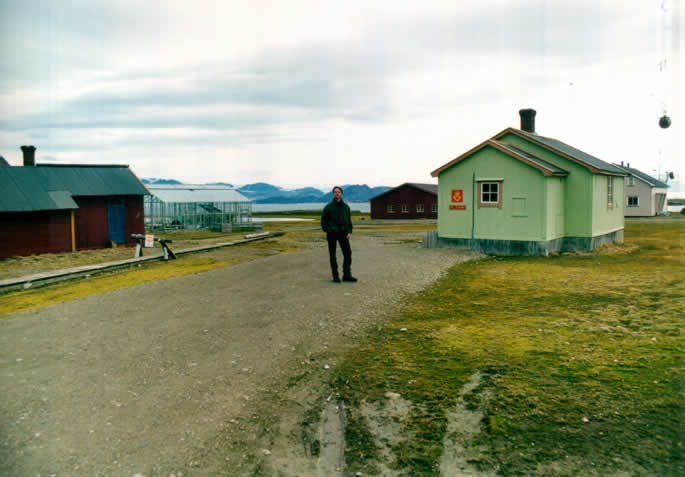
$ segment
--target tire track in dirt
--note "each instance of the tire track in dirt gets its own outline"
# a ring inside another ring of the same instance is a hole
[[[324,363],[333,369],[343,350],[396,306],[406,293],[416,292],[438,278],[447,267],[475,256],[447,249],[427,250],[412,244],[387,245],[382,237],[354,236],[353,241],[353,271],[361,280],[356,284],[331,284],[327,253],[320,242],[302,252],[284,254],[205,273],[136,286],[0,319],[0,379],[4,388],[0,412],[0,474],[157,475],[246,475],[273,451],[260,447],[262,418],[255,413],[267,408],[289,435],[299,429],[301,407],[287,404],[289,383],[301,378],[304,388],[311,376],[325,376]],[[305,457],[302,449],[292,456]],[[291,475],[285,466],[281,475]]]

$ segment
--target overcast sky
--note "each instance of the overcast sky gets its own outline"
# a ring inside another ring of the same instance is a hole
[[[310,185],[320,187],[341,184],[397,185],[403,182],[433,182],[429,172],[507,127],[520,127],[518,110],[527,106],[537,110],[536,132],[561,140],[609,162],[626,161],[648,173],[682,170],[680,137],[685,135],[680,113],[680,43],[677,0],[651,1],[600,0],[324,1],[79,1],[0,0],[0,152],[13,166],[22,164],[20,144],[36,145],[38,162],[102,164],[129,164],[137,176],[173,178],[189,183],[221,181],[239,184],[263,181],[289,188]],[[674,124],[662,131],[657,121],[666,109]]]

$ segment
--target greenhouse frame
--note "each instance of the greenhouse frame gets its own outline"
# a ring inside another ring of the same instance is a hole
[[[144,202],[145,224],[146,230],[201,229],[208,229],[218,231],[231,231],[235,228],[252,228],[252,202],[244,196],[230,187],[221,185],[151,185],[146,185],[151,195],[145,197]]]

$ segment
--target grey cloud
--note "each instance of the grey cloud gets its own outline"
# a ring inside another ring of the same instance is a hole
[[[541,67],[520,74],[531,84],[543,85],[545,57],[561,57],[570,64],[596,61],[603,31],[608,25],[627,20],[610,11],[603,12],[593,3],[576,2],[565,6],[542,1],[532,1],[504,11],[481,10],[472,15],[411,19],[377,24],[360,39],[343,43],[316,43],[293,49],[275,49],[265,52],[247,63],[181,68],[168,71],[146,71],[107,75],[107,81],[139,79],[154,82],[162,79],[185,78],[184,88],[180,90],[162,83],[145,91],[113,92],[105,89],[83,95],[53,112],[0,120],[0,128],[10,130],[62,128],[73,129],[108,128],[167,128],[190,127],[215,130],[244,131],[273,124],[341,118],[353,121],[379,121],[391,116],[393,107],[386,97],[386,80],[398,73],[416,71],[444,61],[454,61],[456,70],[468,78],[472,66],[469,59],[478,56],[487,61],[490,55],[535,59]],[[256,105],[256,112],[219,114],[206,110],[207,105]],[[106,19],[95,14],[89,27],[72,26],[80,38],[95,34],[90,28],[105,27]],[[465,95],[464,102],[472,103],[492,98],[497,92],[479,90],[476,97],[451,90],[450,95]],[[171,117],[163,112],[164,107],[183,107],[192,111],[182,117]],[[151,107],[161,109],[161,113],[152,115],[145,110]],[[107,38],[122,36],[124,32],[114,31]],[[93,10],[86,9],[85,19]]]
[[[140,147],[145,148],[149,146],[155,148],[181,146],[204,147],[238,147],[246,145],[257,144],[289,143],[306,141],[308,138],[298,135],[287,136],[267,128],[254,128],[239,134],[213,134],[209,132],[199,131],[192,136],[171,136],[164,134],[134,135],[119,139],[108,140],[104,143],[98,139],[96,133],[92,136],[85,134],[80,136],[78,140],[68,138],[68,131],[63,138],[63,131],[57,131],[47,137],[29,134],[30,142],[37,146],[40,153],[38,159],[47,161],[58,160],[59,154],[64,152],[83,151],[95,154],[100,152],[105,148],[115,147],[134,148]]]
[[[0,25],[2,38],[0,49],[0,92],[10,92],[16,87],[29,83],[33,86],[49,87],[52,82],[70,75],[74,70],[81,71],[107,70],[113,57],[125,49],[131,51],[147,37],[164,28],[159,23],[158,12],[151,8],[137,7],[133,2],[128,5],[104,0],[70,0],[66,3],[47,0],[3,0],[0,4]]]

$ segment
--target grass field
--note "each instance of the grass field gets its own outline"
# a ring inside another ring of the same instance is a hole
[[[275,254],[295,251],[305,246],[313,240],[311,231],[292,230],[287,235],[232,247],[205,252],[180,256],[177,260],[145,263],[131,269],[113,271],[88,278],[58,283],[39,288],[13,292],[2,296],[0,300],[0,318],[13,314],[110,291],[134,286],[144,283],[188,275],[226,267]],[[33,273],[59,268],[59,264],[69,263],[70,266],[102,262],[131,257],[134,251],[130,248],[123,249],[119,248],[117,253],[127,252],[119,258],[108,249],[67,254],[47,254],[31,257],[19,257],[3,261],[3,273],[20,275],[22,269],[26,275],[29,268]],[[241,236],[199,231],[191,234],[176,232],[174,243],[182,243],[188,246],[233,240],[243,237]]]
[[[71,253],[48,253],[36,255],[12,257],[0,260],[0,279],[20,277],[38,273],[100,263],[129,259],[134,257],[134,247],[118,246],[119,247],[90,250],[83,250]],[[222,233],[205,230],[190,230],[186,231],[173,231],[157,234],[158,236],[173,240],[171,245],[172,251],[201,245],[238,240],[244,237],[245,233]],[[155,249],[144,249],[144,255],[162,254],[162,250],[159,244],[155,242]]]
[[[685,220],[627,221],[625,246],[609,246],[589,254],[568,254],[547,258],[520,257],[491,258],[454,267],[440,282],[410,299],[386,326],[347,357],[333,385],[347,408],[346,461],[352,476],[357,470],[371,476],[386,468],[412,475],[440,475],[440,464],[456,445],[465,471],[504,475],[683,475],[682,444],[683,363],[681,331],[685,299],[683,245]],[[390,392],[409,402],[409,414],[391,416],[396,436],[386,436],[379,445],[378,434],[364,410],[371,403],[388,404]],[[449,420],[459,412],[464,424],[464,413],[479,417],[473,429],[461,429]],[[478,385],[464,393],[463,387],[476,377]]]
[[[460,463],[463,472],[506,475],[682,475],[683,358],[684,249],[685,219],[626,220],[626,243],[587,253],[540,257],[489,258],[457,266],[437,283],[407,300],[396,314],[345,358],[332,385],[346,407],[346,473],[372,475],[386,468],[412,475],[438,475],[447,456]],[[297,250],[323,238],[315,224],[267,224],[264,229],[287,229],[286,236],[214,252],[182,257],[176,261],[148,264],[136,269],[5,295],[0,302],[0,316],[128,286],[213,269],[273,254]],[[410,241],[435,224],[361,224],[354,232]],[[394,433],[378,440],[378,423],[370,421],[368,409],[380,409],[398,400],[387,396],[400,396],[406,410],[383,416]],[[180,235],[173,240],[204,243],[224,237],[210,233],[196,236]],[[87,254],[73,259],[96,260]],[[38,262],[43,256],[21,259]]]

